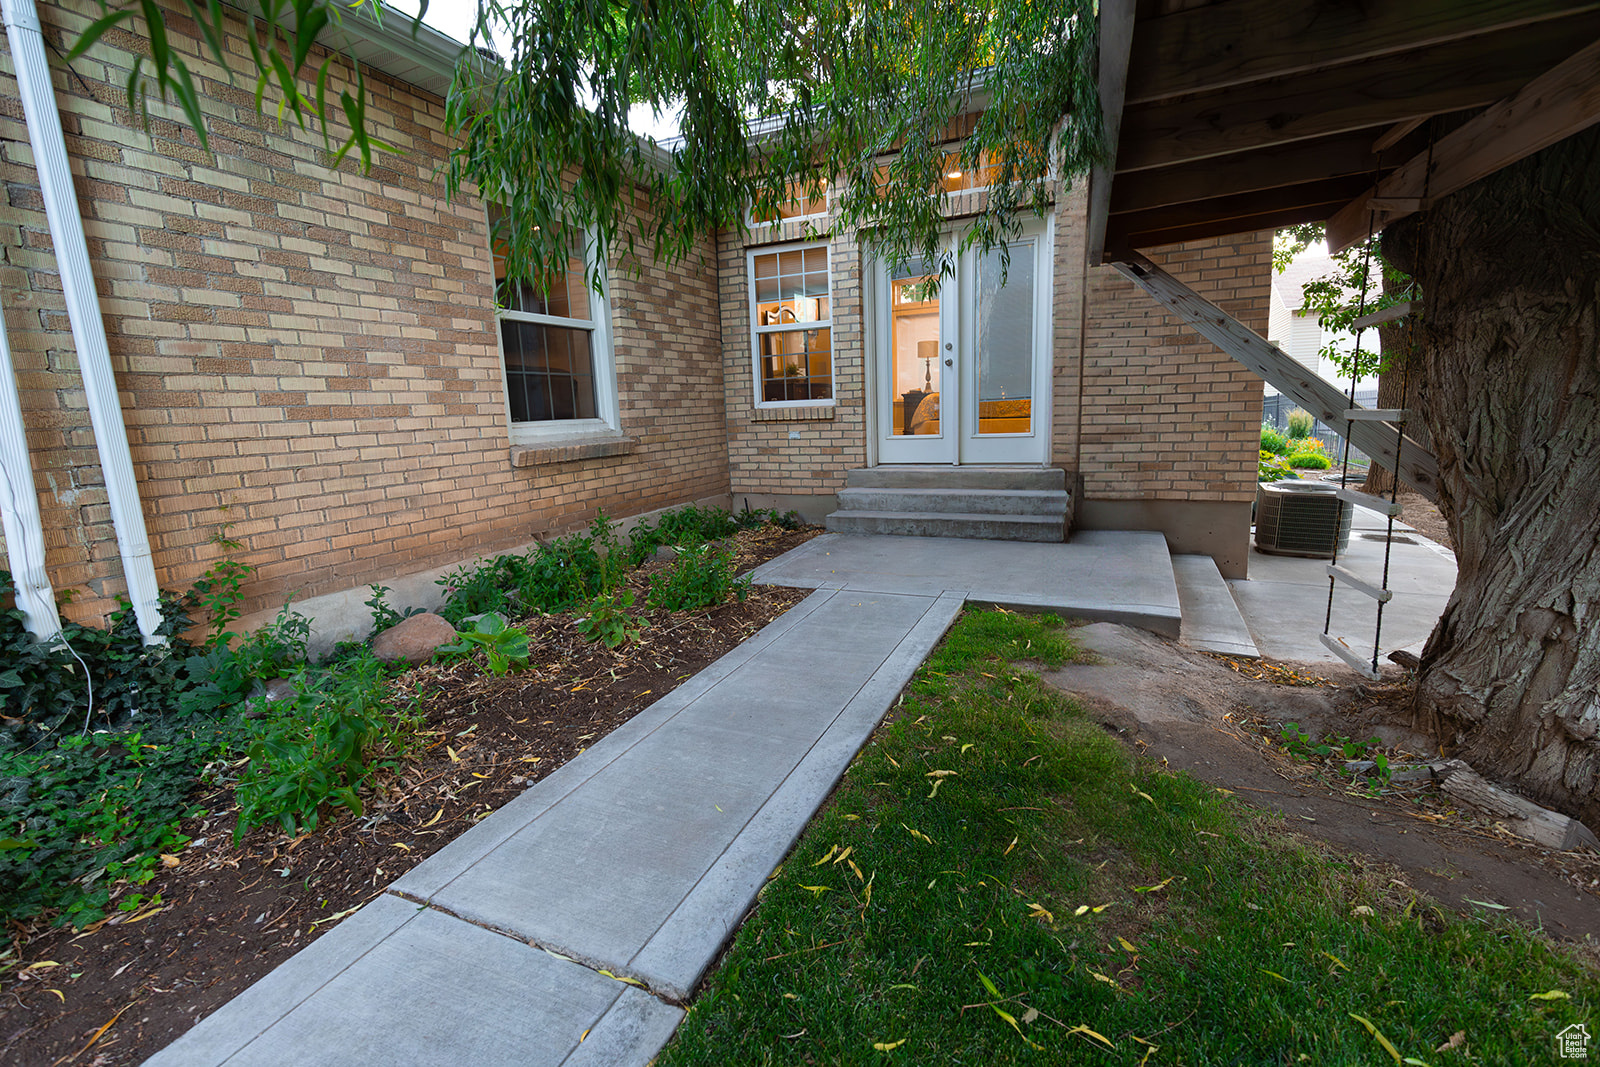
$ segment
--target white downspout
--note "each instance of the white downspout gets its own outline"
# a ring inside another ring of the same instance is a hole
[[[0,0],[7,34],[62,284],[129,596],[146,643],[156,643],[155,631],[161,621],[158,586],[105,332],[34,0]]]
[[[29,631],[42,641],[52,640],[60,634],[59,615],[46,569],[42,522],[5,324],[0,305],[0,517],[3,521],[9,567],[15,588],[15,602]]]

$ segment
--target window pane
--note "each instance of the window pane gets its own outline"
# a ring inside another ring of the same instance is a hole
[[[553,326],[502,319],[501,328],[506,364],[507,393],[513,423],[597,418],[590,330]]]
[[[497,292],[504,307],[509,310],[587,321],[591,318],[585,262],[582,249],[575,244],[564,266],[537,285],[525,282],[509,283],[505,276],[505,261],[502,255],[495,255]]]
[[[980,433],[1029,432],[1031,425],[1034,358],[1033,347],[1034,260],[1031,244],[1010,245],[1009,268],[1002,279],[1002,256],[998,248],[985,253],[980,260],[977,287],[977,371]]]
[[[791,330],[762,334],[760,340],[760,361],[762,381],[762,399],[767,402],[831,399],[832,395],[830,331],[825,330]]]

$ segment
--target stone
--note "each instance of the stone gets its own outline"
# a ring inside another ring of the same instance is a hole
[[[453,626],[437,614],[425,613],[409,617],[375,637],[372,642],[373,654],[384,661],[404,660],[414,665],[423,663],[430,659],[436,649],[455,640],[458,634]]]

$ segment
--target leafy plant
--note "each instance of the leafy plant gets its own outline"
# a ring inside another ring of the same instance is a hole
[[[531,650],[529,635],[519,627],[508,626],[504,618],[490,611],[473,620],[470,629],[459,630],[457,643],[440,647],[435,653],[447,659],[470,657],[480,651],[484,653],[490,673],[500,677],[514,668],[525,667]]]
[[[690,610],[717,605],[726,600],[730,593],[742,601],[747,597],[750,585],[749,576],[735,581],[732,552],[725,547],[714,545],[701,545],[683,548],[670,569],[652,580],[646,603],[653,607],[673,611]]]
[[[1268,423],[1263,423],[1261,428],[1260,445],[1260,450],[1277,455],[1287,454],[1289,450],[1289,442],[1286,436]]]
[[[291,611],[286,603],[274,621],[259,628],[243,637],[232,652],[240,670],[247,678],[268,679],[283,675],[305,664],[310,633],[310,621],[302,615]]]
[[[1288,437],[1292,439],[1301,439],[1310,437],[1313,432],[1315,420],[1311,413],[1301,408],[1295,408],[1287,416]]]
[[[1263,482],[1281,480],[1297,480],[1300,476],[1284,462],[1283,458],[1269,451],[1262,449],[1259,454],[1258,479]]]
[[[203,722],[183,727],[159,723],[129,733],[66,734],[51,747],[0,753],[0,918],[23,920],[53,911],[57,922],[81,926],[104,917],[122,885],[142,885],[155,873],[160,854],[176,852],[188,841],[179,831],[179,820],[197,812],[189,798],[197,779],[197,769],[223,747],[236,728],[232,723]]]
[[[389,588],[378,584],[369,585],[372,596],[363,603],[371,610],[373,617],[373,626],[369,639],[401,622],[405,619],[424,612],[424,608],[413,606],[398,611],[388,605],[386,598]]]
[[[373,772],[394,762],[371,759],[380,747],[397,756],[420,723],[409,705],[391,709],[385,666],[369,655],[346,663],[341,671],[316,677],[303,673],[295,681],[295,698],[266,705],[264,718],[250,721],[246,745],[247,763],[234,791],[240,814],[234,833],[236,843],[253,826],[275,821],[290,835],[316,829],[322,805],[332,802],[359,815],[364,809],[358,792]]]
[[[577,630],[590,641],[599,641],[610,649],[641,637],[643,626],[628,614],[636,599],[631,590],[599,595],[585,607],[583,615],[575,621]]]
[[[1318,452],[1299,452],[1287,457],[1287,464],[1296,469],[1316,469],[1323,470],[1331,468],[1332,462],[1327,456]]]

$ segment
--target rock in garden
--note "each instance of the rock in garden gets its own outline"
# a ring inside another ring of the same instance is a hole
[[[420,664],[429,660],[436,649],[455,640],[457,635],[455,628],[437,614],[425,613],[408,617],[372,640],[372,652],[380,659],[387,661],[404,660],[413,664]]]

